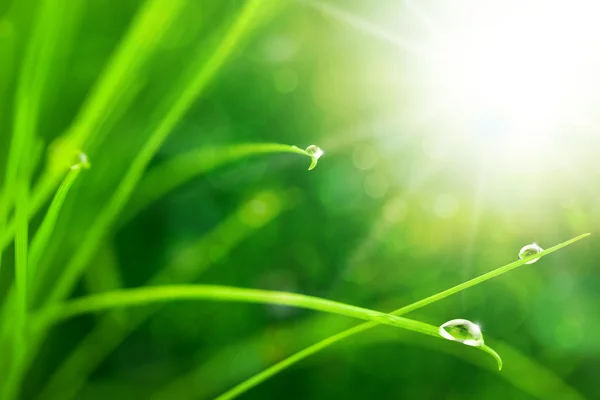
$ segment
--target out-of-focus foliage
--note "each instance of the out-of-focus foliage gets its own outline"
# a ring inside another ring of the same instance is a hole
[[[383,311],[392,310],[515,260],[522,246],[535,242],[546,248],[584,232],[593,232],[600,221],[596,153],[600,139],[582,120],[548,135],[505,135],[484,116],[457,122],[433,107],[424,107],[424,93],[436,93],[419,72],[419,56],[407,42],[426,45],[429,20],[443,38],[450,23],[446,1],[410,2],[387,1],[167,0],[85,1],[0,0],[0,174],[3,178],[15,124],[16,96],[28,46],[44,4],[52,5],[56,40],[47,59],[47,80],[26,83],[40,86],[39,114],[34,130],[44,149],[27,153],[36,163],[34,182],[41,182],[51,142],[71,135],[90,108],[99,112],[89,128],[92,139],[79,144],[93,166],[80,173],[70,192],[37,270],[46,272],[35,285],[42,299],[53,290],[58,274],[89,238],[89,231],[147,141],[191,87],[195,76],[206,67],[206,82],[151,159],[149,170],[191,150],[249,143],[284,143],[304,148],[317,143],[325,152],[314,171],[307,172],[308,159],[292,154],[269,154],[244,158],[195,177],[130,218],[122,213],[107,227],[73,294],[80,295],[123,287],[179,282],[215,284],[304,293]],[[383,326],[321,352],[244,394],[243,398],[552,399],[600,397],[596,376],[600,355],[599,273],[595,236],[528,266],[408,315],[435,325],[459,317],[480,323],[486,339],[503,355],[505,370],[497,373],[480,354]],[[288,355],[356,323],[344,318],[284,307],[219,303],[180,302],[160,307],[126,310],[68,321],[50,331],[23,382],[22,398],[52,399],[209,399]],[[4,304],[13,276],[13,243],[3,251],[0,291]],[[213,62],[250,2],[257,9],[219,62]],[[131,48],[125,41],[149,4],[157,11]],[[48,205],[31,219],[31,231],[36,232]],[[109,70],[119,56],[124,59],[121,69]]]

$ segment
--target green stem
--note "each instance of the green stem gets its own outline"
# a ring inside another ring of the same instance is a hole
[[[55,190],[61,179],[61,175],[46,173],[40,179],[33,189],[31,196],[28,218],[31,218],[38,212]],[[0,238],[0,252],[2,252],[11,242],[14,237],[15,231],[15,221],[11,220],[7,225]]]
[[[429,324],[321,298],[293,293],[210,285],[172,285],[168,286],[145,287],[115,291],[87,296],[61,304],[54,305],[40,312],[36,318],[34,329],[46,330],[48,326],[62,320],[84,314],[111,309],[145,305],[168,301],[181,300],[201,300],[235,302],[271,304],[303,308],[371,321],[375,324],[384,324],[420,333],[438,338],[442,338],[437,327]],[[487,346],[480,348],[494,357],[500,370],[503,364],[497,353]]]
[[[139,71],[160,45],[161,41],[186,3],[181,0],[166,1],[160,0],[150,0],[145,2],[137,13],[128,32],[119,45],[108,65],[92,89],[70,131],[63,139],[68,143],[67,149],[78,149],[89,146],[89,142],[102,140],[98,132],[104,121],[122,105],[138,87],[141,75]],[[30,218],[45,204],[60,182],[66,157],[72,157],[71,152],[50,154],[48,168],[33,191],[30,212]],[[8,195],[0,196],[0,252],[8,246],[14,237],[14,221],[2,230],[12,200]],[[64,13],[71,13],[76,4],[57,8],[52,1],[46,1],[50,8],[39,13],[50,23],[64,23],[69,17]],[[36,73],[46,72],[46,67],[52,63],[38,62],[31,66]],[[54,38],[49,29],[41,27],[40,31],[44,39]],[[16,132],[13,136],[14,147],[21,147],[20,140],[16,142]],[[26,123],[33,124],[33,118],[22,118]],[[34,52],[39,53],[39,45],[33,46]],[[5,179],[5,185],[10,186],[11,180]],[[12,190],[5,189],[2,193],[13,193]],[[13,173],[10,167],[7,171],[7,176]],[[56,173],[58,169],[62,170],[60,174]],[[27,79],[28,84],[33,79]],[[64,30],[64,26],[58,26]]]
[[[197,176],[208,172],[221,166],[249,156],[272,153],[293,153],[307,156],[313,158],[307,152],[295,146],[272,143],[250,143],[248,144],[239,144],[217,148],[206,148],[196,149],[180,155],[150,170],[143,178],[133,194],[120,222],[124,224],[150,204],[177,187],[182,185]]]
[[[524,265],[531,260],[545,256],[582,239],[590,235],[590,233],[586,233],[554,246],[539,253],[523,259],[519,260],[496,269],[453,287],[421,300],[396,310],[391,313],[396,315],[405,314],[435,302],[493,278],[508,272],[514,269]]]
[[[59,187],[45,215],[43,220],[32,241],[29,254],[29,282],[33,284],[39,260],[48,246],[50,239],[55,227],[61,210],[67,195],[71,187],[81,172],[80,168],[70,170]],[[41,279],[35,281],[42,281]]]
[[[69,190],[79,174],[81,170],[76,169],[70,171],[66,176],[56,193],[44,218],[29,247],[27,271],[27,284],[31,292],[28,299],[28,306],[31,307],[36,295],[40,283],[44,279],[35,279],[37,265],[48,244],[66,196]],[[13,286],[6,296],[2,305],[0,315],[1,319],[6,322],[10,317],[10,313],[15,304],[15,292]],[[10,332],[10,326],[6,323],[0,326],[0,343]],[[27,216],[30,217],[31,213]]]
[[[19,374],[20,367],[25,357],[27,343],[26,341],[28,321],[27,309],[28,299],[28,274],[27,267],[28,245],[28,180],[23,178],[19,184],[16,198],[15,219],[17,224],[17,228],[15,240],[15,276],[16,302],[14,322],[14,345],[12,361],[10,365],[8,376],[5,383],[3,399],[15,398],[18,394]]]
[[[377,326],[379,324],[372,322],[368,322],[346,330],[323,340],[304,349],[256,374],[232,388],[218,397],[219,400],[232,399],[254,387],[287,368],[309,356],[318,352],[344,339]],[[506,265],[463,283],[396,310],[389,314],[400,316],[457,293],[468,288],[500,275],[525,264],[532,259],[545,256],[590,235],[586,233],[543,251],[535,255]]]
[[[183,10],[186,2],[182,0],[147,0],[140,8],[126,35],[121,42],[118,47],[83,106],[82,111],[73,126],[68,136],[74,147],[81,149],[85,143],[88,147],[93,140],[98,140],[98,128],[111,112],[117,109],[123,100],[127,98],[127,91],[136,87],[133,83],[140,79],[140,70],[160,46],[169,29]]]
[[[153,286],[130,289],[126,289],[91,295],[51,306],[44,310],[36,317],[36,321],[44,326],[59,322],[59,321],[84,314],[118,308],[147,305],[160,302],[180,300],[203,300],[258,303],[263,303],[298,307],[347,316],[359,319],[374,321],[411,330],[428,335],[439,337],[438,328],[427,324],[398,317],[393,317],[383,313],[338,302],[300,294],[212,285],[168,285],[166,286]]]
[[[146,286],[155,286],[172,283],[187,283],[197,281],[201,274],[213,264],[222,260],[237,246],[264,226],[277,218],[283,210],[294,206],[290,202],[291,192],[264,190],[252,196],[216,226],[197,239],[180,248],[161,269],[146,281]],[[136,313],[122,323],[116,323],[112,313],[101,318],[96,325],[56,368],[37,398],[47,400],[58,398],[65,400],[75,398],[89,376],[103,361],[111,353],[124,341],[127,336],[158,311],[161,307],[149,307],[140,312]],[[241,216],[251,214],[255,204],[262,204],[265,212],[255,216],[252,224],[246,224]],[[210,249],[212,257],[204,257]]]
[[[197,97],[208,84],[252,25],[253,20],[264,1],[260,0],[252,0],[247,2],[233,25],[208,62],[202,57],[202,67],[196,71],[191,82],[187,82],[183,91],[174,103],[168,102],[168,110],[165,116],[137,155],[106,206],[101,212],[87,233],[85,239],[72,258],[61,273],[49,296],[49,302],[55,302],[60,301],[68,295],[80,276],[102,240],[119,215],[155,153],[164,141],[194,102]]]

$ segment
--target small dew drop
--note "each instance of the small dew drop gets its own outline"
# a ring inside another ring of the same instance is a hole
[[[539,253],[543,251],[543,250],[540,246],[535,243],[524,246],[519,252],[519,258],[521,259],[529,257]],[[540,259],[539,257],[526,262],[526,264],[530,264],[534,263]]]
[[[48,169],[53,174],[61,174],[69,169],[73,170],[88,169],[91,165],[88,157],[70,137],[66,136],[61,136],[53,141],[49,146],[48,151]]]
[[[468,320],[462,319],[455,319],[447,322],[440,326],[439,331],[440,335],[446,339],[459,342],[469,346],[480,347],[484,345],[484,342],[480,327],[476,324]]]
[[[315,145],[309,145],[305,150],[305,151],[312,159],[311,164],[308,169],[311,170],[315,168],[317,164],[318,159],[324,154],[324,151],[319,147]]]
[[[91,165],[88,158],[86,154],[82,152],[80,152],[77,156],[77,162],[70,167],[71,170],[88,169]]]
[[[310,145],[305,150],[309,155],[318,159],[324,154],[323,150],[319,147],[315,145]]]

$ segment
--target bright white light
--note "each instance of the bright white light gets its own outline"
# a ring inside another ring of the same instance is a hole
[[[598,21],[600,1],[492,1],[470,0],[455,3],[441,24],[441,33],[434,41],[436,60],[419,64],[420,78],[427,89],[421,98],[424,106],[444,109],[444,115],[463,129],[482,135],[518,138],[528,137],[547,138],[556,134],[568,134],[568,129],[584,122],[585,117],[592,114],[600,99],[600,25]]]

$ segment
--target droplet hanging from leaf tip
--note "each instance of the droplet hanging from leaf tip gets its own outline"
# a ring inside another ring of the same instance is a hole
[[[469,346],[480,347],[484,345],[484,340],[479,326],[471,321],[463,319],[454,319],[442,324],[439,328],[439,334],[446,339],[459,342]]]
[[[535,243],[524,246],[519,252],[519,258],[522,259],[532,256],[539,253],[543,251],[543,250],[540,246]],[[534,263],[540,259],[540,257],[538,257],[526,262],[526,264],[530,264]]]
[[[317,164],[318,160],[324,153],[324,151],[319,147],[315,145],[309,145],[305,150],[305,151],[311,158],[311,163],[308,169],[309,170],[311,170],[315,168]]]

